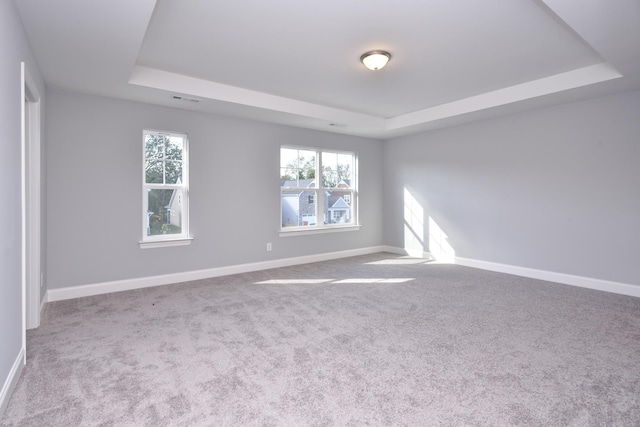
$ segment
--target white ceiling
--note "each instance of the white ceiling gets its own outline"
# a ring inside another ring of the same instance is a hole
[[[99,95],[355,135],[386,138],[609,93],[640,88],[640,2],[636,0],[479,0],[322,0],[244,0],[232,1],[174,0],[15,0],[43,75],[48,85]],[[363,51],[387,49],[393,57],[385,69],[375,72],[367,70],[358,60]],[[201,101],[173,100],[175,94]]]

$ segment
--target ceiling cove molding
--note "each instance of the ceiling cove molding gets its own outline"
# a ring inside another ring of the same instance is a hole
[[[608,63],[605,62],[562,73],[478,95],[390,118],[378,117],[319,105],[223,84],[142,66],[136,66],[129,80],[131,84],[237,104],[315,119],[331,123],[338,122],[350,127],[365,128],[374,131],[396,131],[418,125],[431,123],[446,119],[534,98],[594,84],[622,77],[621,73]]]
[[[432,122],[457,116],[530,99],[623,77],[618,71],[608,63],[601,63],[539,79],[521,84],[512,86],[475,96],[443,104],[433,107],[387,119],[386,124],[386,130],[396,130],[408,127]]]
[[[386,130],[384,118],[338,109],[278,96],[201,79],[146,67],[136,66],[130,78],[129,83],[142,86],[190,95],[203,98],[232,103],[321,120],[330,123],[341,123],[376,130]]]

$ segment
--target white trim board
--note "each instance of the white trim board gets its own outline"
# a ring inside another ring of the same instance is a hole
[[[45,298],[46,302],[51,302],[122,291],[131,290],[223,276],[290,266],[382,252],[386,252],[426,259],[434,259],[430,252],[423,252],[421,255],[398,247],[388,246],[375,246],[365,248],[259,262],[163,275],[67,287],[47,290]],[[640,297],[640,286],[602,280],[547,271],[458,257],[456,257],[455,264],[536,279],[637,297]]]
[[[383,251],[400,255],[408,256],[416,258],[419,258],[427,260],[435,260],[435,257],[429,252],[417,250],[401,248],[392,246],[383,246]]]
[[[38,310],[41,294],[41,192],[40,184],[41,178],[41,100],[38,88],[25,63],[21,62],[22,78],[22,105],[21,109],[22,164],[23,232],[23,255],[24,317],[25,329],[38,328],[40,321],[40,314]],[[26,341],[25,334],[23,346]]]
[[[640,297],[640,286],[635,285],[592,278],[529,268],[478,260],[461,257],[455,257],[454,264],[524,277],[580,287],[608,292],[636,297]],[[391,246],[383,246],[384,251],[397,254],[404,255],[433,260],[435,258],[428,252],[424,252],[422,256],[407,249]]]
[[[22,370],[24,366],[25,353],[25,349],[26,348],[22,347],[18,355],[0,392],[0,419],[4,414],[7,406],[11,397],[13,391],[20,377]]]
[[[116,292],[178,283],[209,278],[250,272],[337,259],[381,252],[386,251],[384,246],[375,246],[366,248],[288,258],[229,266],[179,273],[91,284],[52,289],[47,290],[47,302],[51,302]]]
[[[640,286],[586,277],[529,268],[478,260],[471,259],[460,257],[456,257],[455,264],[497,272],[515,275],[530,278],[586,288],[636,297],[640,297]]]

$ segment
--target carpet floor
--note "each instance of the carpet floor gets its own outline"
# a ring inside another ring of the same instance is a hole
[[[46,304],[40,328],[28,332],[27,361],[0,426],[539,426],[640,426],[640,298],[630,297],[474,269],[381,253],[370,255],[57,302]]]

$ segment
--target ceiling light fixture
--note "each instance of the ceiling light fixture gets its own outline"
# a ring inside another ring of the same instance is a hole
[[[370,51],[365,53],[360,57],[360,61],[369,69],[375,71],[379,70],[384,67],[391,58],[391,53],[381,50],[376,50],[374,51]]]

